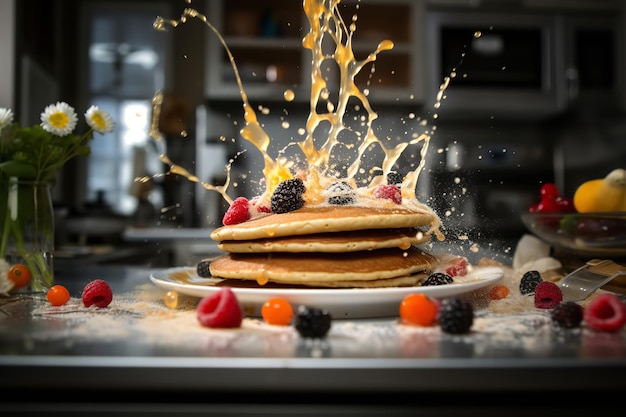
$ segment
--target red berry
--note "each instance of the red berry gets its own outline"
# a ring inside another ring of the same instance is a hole
[[[556,200],[545,200],[545,199],[538,203],[536,207],[536,211],[540,213],[557,213],[561,211],[561,207],[559,205]]]
[[[540,188],[541,202],[534,204],[529,207],[529,212],[550,213],[554,213],[565,212],[563,213],[575,212],[572,198],[561,196],[559,189],[554,183],[546,183]]]
[[[626,322],[626,306],[617,295],[610,293],[606,293],[596,296],[587,306],[584,311],[584,320],[587,326],[594,330],[612,332],[620,330]]]
[[[250,210],[249,209],[250,205],[248,200],[244,197],[237,197],[233,202],[228,209],[223,218],[223,225],[232,225],[241,223],[246,221],[251,218]]]
[[[107,307],[111,302],[113,297],[112,295],[112,291],[108,283],[100,279],[96,279],[85,286],[82,293],[82,300],[85,307],[89,307],[92,305],[102,308]]]
[[[397,186],[393,185],[380,185],[375,189],[374,196],[377,198],[387,199],[392,201],[397,204],[401,204],[402,200],[402,196],[401,191]]]
[[[222,287],[219,291],[201,300],[197,308],[197,317],[199,322],[205,327],[218,328],[235,328],[240,327],[243,317],[243,311],[233,291],[228,287]]]
[[[545,183],[540,189],[541,200],[554,200],[560,196],[560,191],[557,186],[553,183]]]
[[[562,292],[559,286],[552,282],[548,281],[543,281],[538,284],[535,288],[534,297],[534,303],[535,307],[543,309],[551,309],[560,304],[563,299]]]
[[[572,213],[576,212],[573,202],[573,199],[568,197],[560,196],[555,200],[559,207],[561,212],[566,213]]]
[[[452,277],[459,276],[463,276],[467,275],[467,271],[468,263],[466,258],[460,257],[452,261],[450,266],[445,269],[445,273]]]

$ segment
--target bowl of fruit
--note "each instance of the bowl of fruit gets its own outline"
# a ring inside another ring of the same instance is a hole
[[[585,182],[578,187],[573,198],[562,196],[557,186],[551,183],[544,184],[540,189],[541,201],[530,206],[528,212],[521,214],[522,221],[527,229],[538,237],[554,247],[582,256],[605,257],[619,257],[626,256],[626,169],[616,169],[603,178],[595,179]]]

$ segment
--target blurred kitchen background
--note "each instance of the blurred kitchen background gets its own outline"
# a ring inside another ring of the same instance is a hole
[[[137,262],[155,266],[192,264],[215,248],[208,236],[211,228],[219,225],[226,206],[218,194],[166,171],[158,157],[162,152],[210,185],[224,183],[224,167],[235,155],[232,195],[254,196],[261,159],[239,136],[243,118],[239,89],[223,46],[205,24],[196,19],[164,32],[152,29],[156,16],[177,20],[186,6],[199,10],[222,33],[236,61],[249,98],[278,148],[299,137],[308,115],[310,53],[300,45],[307,28],[301,0],[125,0],[0,0],[0,73],[0,106],[13,108],[20,123],[35,124],[45,106],[59,100],[72,104],[80,115],[93,103],[109,111],[118,123],[115,132],[94,138],[91,156],[70,162],[60,175],[53,194],[57,215],[57,255],[54,262]],[[366,55],[383,39],[393,39],[395,48],[378,56],[374,74],[365,69],[358,80],[370,90],[369,100],[379,115],[379,135],[398,138],[436,127],[418,190],[420,198],[438,210],[449,230],[461,230],[472,239],[513,242],[526,232],[519,215],[539,199],[540,184],[553,181],[570,197],[580,183],[626,165],[626,95],[624,91],[626,43],[626,2],[615,0],[361,0],[354,51]],[[149,135],[153,96],[157,90],[165,94],[159,126],[166,140],[156,143]],[[434,107],[440,85],[454,70],[456,74],[439,109]],[[345,18],[348,22],[360,2],[344,0]],[[295,92],[295,100],[287,103],[282,96],[287,88]],[[153,174],[154,180],[140,185],[133,178]]]

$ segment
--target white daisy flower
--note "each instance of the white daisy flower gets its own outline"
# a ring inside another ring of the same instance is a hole
[[[9,109],[4,108],[0,108],[0,130],[5,127],[12,123],[14,117],[13,112]]]
[[[48,132],[61,136],[65,136],[71,133],[76,126],[78,119],[74,108],[64,102],[56,102],[58,103],[46,107],[43,113],[41,113],[41,127]]]
[[[111,116],[105,111],[94,105],[93,105],[85,112],[85,118],[88,125],[95,131],[102,134],[110,132],[114,129],[115,123]]]

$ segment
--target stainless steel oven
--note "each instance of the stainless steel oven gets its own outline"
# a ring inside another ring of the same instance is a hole
[[[427,67],[428,87],[433,90],[426,97],[436,97],[437,89],[446,77],[453,75],[441,107],[449,114],[470,116],[477,113],[490,112],[497,116],[507,116],[541,118],[557,113],[565,107],[567,100],[565,86],[559,79],[563,74],[561,69],[564,60],[559,21],[554,14],[542,13],[510,13],[465,10],[461,11],[432,11],[427,13],[427,36],[428,48]]]

